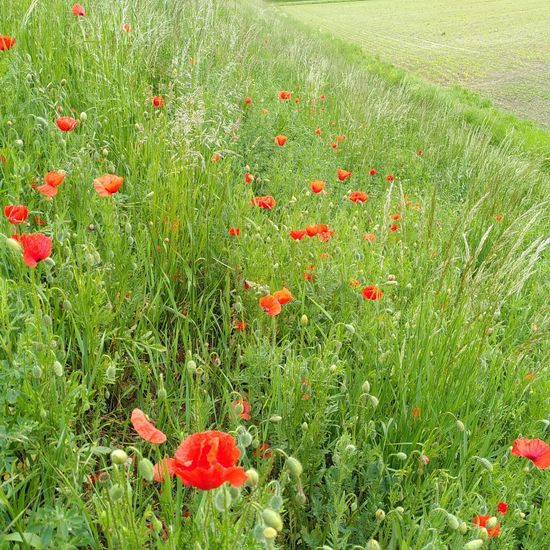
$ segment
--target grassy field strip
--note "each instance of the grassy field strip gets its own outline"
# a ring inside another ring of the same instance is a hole
[[[550,125],[550,32],[550,3],[545,0],[526,0],[520,3],[507,0],[466,1],[458,3],[447,0],[420,0],[413,2],[401,0],[370,0],[356,2],[291,5],[286,3],[279,5],[284,12],[301,21],[362,46],[366,51],[414,72],[427,79],[448,85],[459,84],[483,93],[494,100],[496,104],[546,126]]]

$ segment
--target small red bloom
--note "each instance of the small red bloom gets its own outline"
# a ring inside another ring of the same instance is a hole
[[[290,91],[287,91],[283,90],[278,93],[278,98],[281,100],[288,100],[291,98],[292,94]]]
[[[275,139],[278,146],[284,146],[286,143],[288,139],[288,137],[284,135],[277,135]]]
[[[30,234],[21,234],[18,239],[23,248],[23,260],[29,267],[34,268],[41,261],[49,257],[52,249],[52,239],[41,233],[34,233]]]
[[[322,95],[318,98],[322,101],[325,101],[326,97],[325,95]]]
[[[160,444],[166,442],[166,435],[155,427],[148,419],[144,412],[138,408],[135,408],[131,414],[131,422],[134,429],[142,439],[154,444]]]
[[[353,288],[360,286],[360,281],[356,279],[352,279],[350,282],[350,286],[355,287]]]
[[[162,107],[164,104],[164,99],[160,96],[156,95],[152,97],[152,105],[156,107]]]
[[[423,155],[423,150],[421,149],[420,148],[417,152],[418,155],[421,156]]]
[[[176,451],[173,467],[175,475],[179,477],[185,485],[192,486],[202,490],[209,490],[219,487],[227,482],[234,486],[242,486],[247,479],[244,469],[236,465],[241,453],[236,445],[234,437],[227,433],[216,431],[208,431],[193,434],[187,437]]]
[[[275,316],[279,315],[282,309],[280,303],[274,296],[270,295],[266,295],[259,299],[259,304],[267,315],[271,316]]]
[[[338,148],[338,144],[334,142],[334,143],[331,144],[331,146],[333,149],[337,149]]]
[[[550,445],[540,439],[519,438],[514,441],[512,452],[513,455],[527,458],[533,462],[535,466],[541,469],[546,469],[550,467]]]
[[[270,196],[257,196],[252,199],[252,204],[259,207],[263,209],[271,209],[275,207],[276,203],[274,197]]]
[[[321,135],[322,134],[322,130],[319,128],[317,128],[314,133],[317,135]]]
[[[381,289],[375,285],[369,285],[363,289],[362,294],[365,299],[374,301],[382,298],[383,297],[383,293]]]
[[[16,225],[25,222],[28,218],[28,210],[26,206],[22,205],[9,205],[4,208],[4,214],[5,216],[11,224]]]
[[[414,418],[419,418],[421,414],[421,410],[419,407],[415,406],[411,408],[411,413]]]
[[[253,101],[252,100],[250,97],[246,97],[245,99],[245,103],[248,104],[249,104]]]
[[[373,176],[377,174],[377,173],[376,169],[373,168],[369,170],[371,171],[369,172],[371,176]]]
[[[273,293],[273,297],[282,305],[292,301],[294,299],[291,293],[287,288],[283,288],[282,290],[277,291]]]
[[[501,222],[503,219],[503,215],[499,215],[501,214],[497,215],[496,216],[495,218],[497,222]]]
[[[339,168],[337,171],[337,176],[340,181],[344,181],[352,175],[352,172]]]
[[[376,235],[373,233],[366,233],[363,237],[364,240],[370,242],[375,242],[377,239]]]
[[[236,323],[236,329],[242,331],[244,331],[246,328],[246,323],[242,321],[240,321]]]
[[[395,176],[391,175],[392,174],[386,176],[386,180],[389,182],[393,182],[395,178],[393,177]]]
[[[301,230],[291,230],[290,233],[290,237],[295,240],[302,240],[303,238],[306,234],[306,230],[305,230],[299,229]]]
[[[304,279],[309,280],[313,280],[314,277],[312,273],[305,271],[303,277],[304,275]]]
[[[368,194],[360,191],[355,191],[350,193],[349,197],[350,201],[351,201],[355,203],[363,203],[367,201],[369,197],[368,198]]]
[[[14,46],[16,41],[13,37],[5,35],[0,35],[0,51],[6,51],[10,49]]]
[[[123,23],[121,26],[121,30],[124,32],[129,33],[132,31],[132,26],[128,23]]]
[[[229,231],[230,236],[239,236],[241,232],[240,228],[236,227],[231,227]]]
[[[236,410],[238,406],[242,407],[242,412],[237,416],[241,419],[247,421],[251,419],[249,412],[251,411],[251,407],[248,401],[240,399],[233,402],[232,404],[233,412],[237,415]]]
[[[246,172],[244,176],[244,181],[249,184],[253,182],[254,180],[254,175],[248,172]]]
[[[486,525],[491,516],[489,515],[477,515],[472,520],[475,525],[486,528],[488,533],[490,537],[498,537],[500,533],[500,526],[497,522],[497,525],[491,528],[487,528]]]
[[[72,6],[72,11],[73,15],[77,16],[82,17],[86,16],[86,13],[84,7],[80,4],[77,3]]]
[[[346,136],[344,135],[339,135],[335,137],[336,142],[342,142],[346,140]]]
[[[74,130],[78,124],[78,120],[68,116],[64,116],[56,119],[56,124],[59,129],[64,132],[68,132]]]
[[[401,219],[401,215],[399,214],[394,214],[391,216],[392,220],[396,220],[396,221]]]
[[[93,183],[96,191],[101,197],[108,197],[112,195],[118,191],[124,182],[124,178],[120,176],[110,174],[106,174],[95,179]]]
[[[65,178],[65,173],[61,171],[53,171],[47,173],[44,177],[44,184],[36,188],[36,190],[45,196],[51,198],[58,194],[58,186],[62,184]]]
[[[325,182],[320,180],[315,180],[311,182],[310,187],[312,191],[313,192],[317,194],[318,193],[322,192],[325,188]]]
[[[262,459],[266,459],[271,457],[272,455],[271,451],[269,451],[270,447],[269,443],[265,442],[262,442],[258,447],[258,448],[253,451],[253,455],[258,458]]]
[[[506,514],[508,510],[508,506],[507,503],[503,502],[499,502],[497,506],[497,511],[503,515],[505,515]]]
[[[396,232],[399,228],[398,224],[392,224],[390,227],[390,232]]]

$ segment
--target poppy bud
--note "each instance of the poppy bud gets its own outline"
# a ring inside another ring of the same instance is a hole
[[[282,417],[278,415],[272,415],[269,420],[272,422],[277,423],[281,421],[282,419]]]
[[[307,431],[308,427],[309,427],[307,422],[303,422],[301,426],[301,427],[303,431]]]
[[[40,366],[39,365],[35,365],[32,369],[32,375],[33,377],[38,379],[42,377],[42,372],[43,372]]]
[[[369,382],[367,381],[365,381],[362,385],[362,389],[363,393],[367,394],[371,393],[370,392],[371,387]]]
[[[465,521],[461,522],[458,528],[458,530],[463,536],[467,531],[468,527]]]
[[[380,509],[377,509],[375,513],[375,517],[377,521],[382,522],[385,518],[385,514],[384,510]]]
[[[66,79],[61,79],[60,84],[61,86],[65,86],[67,83]]]
[[[243,413],[244,409],[242,402],[238,402],[233,406],[233,410],[235,414],[235,415],[239,416],[240,415]]]
[[[346,324],[345,327],[348,332],[352,334],[356,333],[355,332],[355,327],[351,324]]]
[[[324,545],[320,547],[320,550],[333,550],[333,548],[327,545]]]
[[[166,399],[167,397],[167,392],[165,388],[160,388],[157,393],[158,398],[161,399]]]
[[[378,398],[372,395],[369,395],[369,401],[372,407],[375,408],[378,406],[379,402]]]
[[[294,497],[294,499],[295,503],[299,506],[303,506],[306,504],[307,500],[306,496],[302,493],[304,492],[298,492]]]
[[[154,475],[154,467],[152,463],[147,458],[142,458],[138,464],[138,472],[145,480],[150,482],[153,481]]]
[[[379,542],[374,539],[370,539],[367,543],[365,550],[380,550],[381,546],[380,548]]]
[[[463,422],[459,420],[457,420],[456,423],[456,427],[460,433],[465,431],[465,426]]]
[[[270,527],[266,527],[263,531],[262,533],[264,537],[268,540],[272,540],[276,538],[277,536],[277,532],[274,528]]]
[[[403,452],[399,452],[396,454],[396,458],[397,458],[401,461],[406,461],[407,459],[407,454]]]
[[[15,145],[20,148],[22,148],[24,144],[22,140],[21,139],[17,139],[16,141],[15,139]]]
[[[195,361],[191,360],[190,359],[187,363],[186,367],[189,374],[192,375],[197,372],[197,365]]]
[[[247,470],[245,473],[247,477],[246,485],[251,486],[256,486],[259,482],[259,476],[258,472],[254,469],[250,468],[252,469]]]
[[[122,465],[126,463],[128,458],[126,452],[121,449],[116,449],[111,452],[111,453],[110,457],[113,464],[118,465]]]
[[[303,469],[302,465],[296,458],[292,457],[288,457],[286,461],[286,465],[289,471],[293,477],[298,478],[300,477],[303,471]]]
[[[55,361],[53,365],[53,370],[55,375],[59,377],[63,376],[63,367],[59,361]]]
[[[447,524],[451,530],[456,530],[460,527],[459,520],[453,515],[448,513],[447,518]]]
[[[17,253],[21,253],[22,249],[22,248],[19,242],[14,239],[10,238],[6,239],[6,241],[7,246],[14,252]]]
[[[122,498],[123,498],[124,494],[124,490],[119,484],[115,484],[110,488],[109,493],[110,499],[116,502]]]
[[[272,509],[277,511],[283,507],[284,502],[282,497],[278,495],[275,495],[269,499],[269,507],[273,508]]]
[[[487,471],[492,472],[493,470],[493,466],[491,462],[487,459],[485,458],[481,458],[479,459],[482,465]]]
[[[481,540],[487,541],[489,537],[489,535],[487,529],[484,527],[480,527],[479,530],[479,536]]]
[[[336,372],[338,368],[336,364],[332,364],[329,368],[330,371],[332,372]]]
[[[474,539],[464,545],[463,550],[479,550],[483,545],[484,541],[480,539]]]
[[[309,321],[307,315],[303,314],[301,317],[300,322],[302,326],[307,326]]]
[[[395,508],[395,511],[401,514],[403,514],[405,510],[404,509],[403,507],[399,506]]]
[[[281,531],[283,528],[283,523],[280,515],[275,511],[271,509],[267,508],[262,511],[262,516],[264,523],[268,526],[273,528],[277,531]]]
[[[216,495],[214,499],[214,505],[216,509],[220,512],[224,512],[228,510],[231,505],[232,499],[229,493],[223,487]]]
[[[82,112],[81,114],[80,112],[80,121],[85,122],[87,119],[87,114],[86,112]]]
[[[493,528],[497,525],[498,521],[496,517],[492,516],[487,520],[486,525],[487,528]]]

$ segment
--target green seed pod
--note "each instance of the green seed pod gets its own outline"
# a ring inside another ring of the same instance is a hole
[[[447,523],[448,527],[452,530],[456,530],[458,529],[460,525],[459,521],[457,517],[451,514],[447,514]]]
[[[303,506],[306,504],[307,500],[306,496],[302,493],[304,492],[298,492],[294,497],[294,502],[299,506]]]
[[[118,465],[123,465],[127,463],[128,457],[125,451],[121,449],[116,449],[111,452],[111,453],[110,457],[113,464]]]
[[[55,375],[59,377],[63,376],[63,367],[59,361],[55,361],[53,364],[53,370]]]
[[[259,476],[258,472],[254,469],[250,468],[252,469],[247,470],[245,473],[247,477],[246,485],[251,486],[256,486],[259,482]]]
[[[123,498],[124,494],[124,489],[119,484],[115,484],[110,488],[109,493],[109,495],[111,499],[115,502]]]
[[[303,471],[303,469],[302,465],[296,458],[292,457],[288,457],[286,461],[286,465],[288,469],[292,476],[296,479],[300,477]]]
[[[480,539],[474,539],[464,545],[463,550],[477,550],[481,549],[484,543],[484,541]]]
[[[267,508],[262,511],[262,519],[266,525],[273,528],[277,531],[281,531],[283,528],[283,524],[281,516],[274,510]]]
[[[154,473],[154,467],[151,461],[143,457],[138,464],[138,472],[145,480],[150,482],[153,481]]]

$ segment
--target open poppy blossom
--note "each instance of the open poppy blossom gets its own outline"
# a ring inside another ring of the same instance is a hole
[[[58,128],[63,132],[72,132],[78,125],[78,120],[70,116],[63,116],[58,118],[55,122]]]
[[[501,222],[503,219],[503,215],[500,214],[495,216],[495,220],[498,222]]]
[[[10,49],[14,46],[16,41],[13,37],[6,35],[0,35],[0,51],[6,51]]]
[[[229,231],[230,236],[239,236],[241,232],[240,228],[236,227],[231,227]]]
[[[371,176],[375,176],[377,174],[377,170],[373,168],[369,170],[369,172]]]
[[[270,196],[257,196],[252,199],[252,204],[259,207],[263,209],[271,209],[275,207],[276,203],[274,197]]]
[[[369,285],[363,289],[362,294],[365,299],[373,301],[380,299],[383,297],[383,293],[381,289],[375,285]]]
[[[240,399],[233,402],[232,404],[233,412],[241,419],[247,421],[251,419],[249,412],[251,411],[251,407],[248,401]],[[241,410],[238,414],[237,410]]]
[[[187,437],[175,452],[175,459],[171,466],[175,475],[179,477],[184,485],[191,486],[203,490],[209,490],[217,488],[227,482],[236,487],[242,486],[247,479],[245,471],[242,467],[236,466],[240,453],[234,437],[229,434],[218,431],[208,431],[193,434]]]
[[[279,315],[282,309],[281,304],[273,295],[267,295],[260,298],[259,304],[267,315],[271,316],[275,316]]]
[[[349,197],[350,201],[354,202],[355,203],[363,203],[367,201],[369,197],[367,193],[359,191],[355,191],[350,193]]]
[[[337,171],[337,176],[340,181],[344,181],[352,175],[352,172],[339,168]]]
[[[253,100],[249,97],[246,97],[245,100],[245,104],[250,104],[252,101]]]
[[[292,95],[292,94],[290,91],[282,90],[278,92],[278,98],[281,100],[290,100]]]
[[[392,224],[390,227],[390,232],[394,232],[398,231],[399,227],[398,224]]]
[[[164,100],[161,96],[155,95],[152,99],[152,105],[156,107],[162,107],[164,104]]]
[[[322,192],[325,188],[325,182],[320,180],[314,180],[310,185],[312,192],[317,193],[315,194]]]
[[[497,506],[497,511],[503,515],[505,515],[506,514],[508,510],[508,506],[506,502],[499,502]]]
[[[393,214],[391,217],[392,220],[396,220],[396,221],[401,219],[401,215],[399,214]]]
[[[135,408],[131,414],[131,422],[134,429],[142,439],[154,444],[160,444],[166,442],[166,435],[154,426],[148,419],[144,412],[137,408]]]
[[[418,155],[421,156],[423,155],[423,150],[421,149],[420,148],[417,152]]]
[[[80,4],[77,3],[72,6],[72,11],[73,15],[80,17],[82,17],[86,16],[85,8]]]
[[[490,537],[498,537],[500,533],[500,525],[497,523],[494,527],[490,528],[486,528],[487,521],[492,517],[489,515],[477,515],[472,520],[474,524],[480,527],[485,527]]]
[[[294,299],[291,293],[287,288],[283,288],[282,290],[277,291],[273,293],[273,297],[282,305],[292,301]]]
[[[36,190],[45,196],[51,198],[58,194],[58,186],[62,184],[65,177],[65,173],[61,171],[53,171],[47,173],[44,177],[44,184],[36,188]]]
[[[164,458],[158,463],[154,465],[153,473],[153,477],[154,481],[159,482],[164,482],[166,474],[171,479],[174,475],[175,459],[171,458]]]
[[[244,331],[246,328],[246,323],[242,321],[240,321],[236,323],[235,327],[237,330]]]
[[[540,469],[546,469],[550,467],[550,446],[545,441],[538,439],[519,438],[514,441],[512,452],[513,455],[527,458],[532,461],[535,466]]]
[[[395,178],[393,177],[395,176],[391,175],[392,174],[386,176],[386,180],[389,182],[393,182]]]
[[[23,249],[23,260],[29,267],[34,268],[40,261],[44,260],[50,256],[52,248],[52,239],[49,237],[41,233],[34,233],[30,234],[21,234],[17,239]]]
[[[254,175],[248,172],[246,172],[244,176],[244,181],[249,184],[253,182],[254,180]]]
[[[28,218],[28,208],[23,205],[9,205],[4,208],[4,214],[10,224],[15,225],[25,222]]]
[[[314,133],[317,135],[321,135],[322,134],[322,130],[320,128],[316,128],[318,129],[315,129]]]
[[[112,195],[118,191],[124,182],[124,178],[120,176],[109,174],[105,174],[93,180],[94,187],[97,193],[102,197],[108,197]]]
[[[291,230],[290,233],[290,237],[295,240],[301,241],[303,238],[306,234],[306,230],[301,229],[299,230]]]
[[[284,135],[277,135],[275,139],[276,143],[280,146],[284,146],[286,143],[288,139],[288,137]]]
[[[333,149],[337,149],[338,148],[338,144],[335,142],[331,144],[331,146]]]

